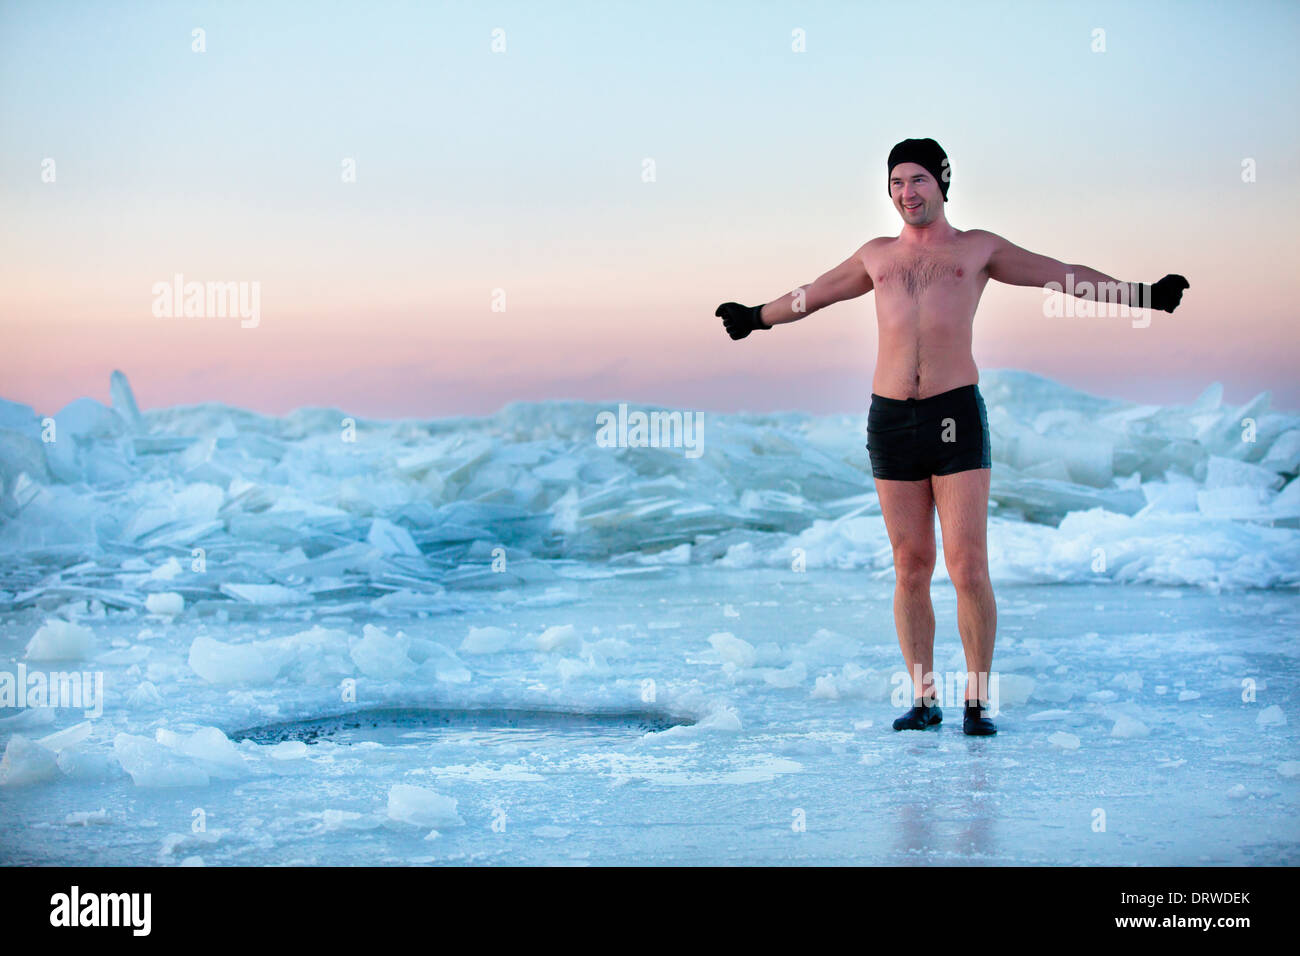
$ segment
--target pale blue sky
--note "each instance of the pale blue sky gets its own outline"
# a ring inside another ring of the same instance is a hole
[[[272,411],[325,401],[396,414],[490,411],[513,397],[629,398],[720,408],[859,409],[875,358],[870,296],[774,332],[780,344],[730,343],[711,314],[719,300],[769,301],[836,264],[868,238],[900,229],[885,188],[884,159],[893,142],[912,135],[938,138],[953,161],[948,218],[961,228],[988,228],[1034,250],[1139,282],[1182,271],[1194,284],[1176,318],[1142,339],[1102,337],[1095,354],[1055,355],[1033,291],[989,289],[977,319],[977,358],[986,368],[1016,364],[1100,393],[1172,402],[1218,378],[1238,400],[1268,387],[1295,406],[1295,220],[1297,216],[1300,6],[1294,3],[842,3],[5,3],[0,6],[0,279],[0,319],[19,346],[0,369],[6,397],[41,403],[107,391],[107,369],[125,367],[148,404],[214,398]],[[190,340],[133,324],[152,282],[175,273],[262,281],[270,323],[250,356],[247,341]],[[511,290],[513,325],[483,313],[493,287]],[[357,159],[358,183],[340,187],[341,158]],[[58,187],[40,183],[42,158],[57,159]],[[1259,182],[1240,183],[1244,157],[1258,161]],[[206,29],[207,53],[190,52],[192,28]],[[491,30],[505,29],[507,54],[490,53]],[[283,368],[274,389],[249,370]],[[1091,52],[1092,29],[1106,30],[1106,53]],[[806,31],[807,53],[791,52],[792,30]],[[656,183],[639,178],[645,157],[656,162]],[[368,349],[346,333],[361,321]],[[395,353],[411,363],[393,375]],[[197,375],[205,394],[185,392]]]

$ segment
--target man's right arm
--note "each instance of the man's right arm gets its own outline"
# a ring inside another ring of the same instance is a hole
[[[800,287],[784,296],[762,306],[761,319],[766,326],[772,326],[795,321],[836,302],[861,296],[873,289],[873,283],[867,271],[863,256],[865,245],[842,263],[819,277],[809,285]]]

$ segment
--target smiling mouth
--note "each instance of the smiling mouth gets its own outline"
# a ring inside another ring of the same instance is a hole
[[[917,209],[921,207],[922,203],[917,203],[911,206],[904,205],[904,209],[912,210]]]

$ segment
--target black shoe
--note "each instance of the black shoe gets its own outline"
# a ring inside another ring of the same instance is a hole
[[[919,702],[904,715],[896,719],[893,723],[894,730],[923,730],[941,723],[942,717],[942,709],[936,704],[925,705]]]
[[[964,734],[978,736],[993,735],[997,732],[995,724],[983,714],[987,711],[987,706],[968,700],[965,705],[963,723]]]

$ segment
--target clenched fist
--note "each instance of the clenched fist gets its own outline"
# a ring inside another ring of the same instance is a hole
[[[1191,286],[1183,276],[1174,274],[1169,274],[1152,285],[1145,285],[1142,290],[1141,305],[1145,307],[1172,313],[1181,301],[1182,292]]]
[[[720,305],[715,312],[715,316],[722,317],[724,328],[733,340],[742,339],[755,330],[766,330],[772,327],[763,323],[761,317],[762,305],[754,306],[746,306],[733,302],[728,302]]]

